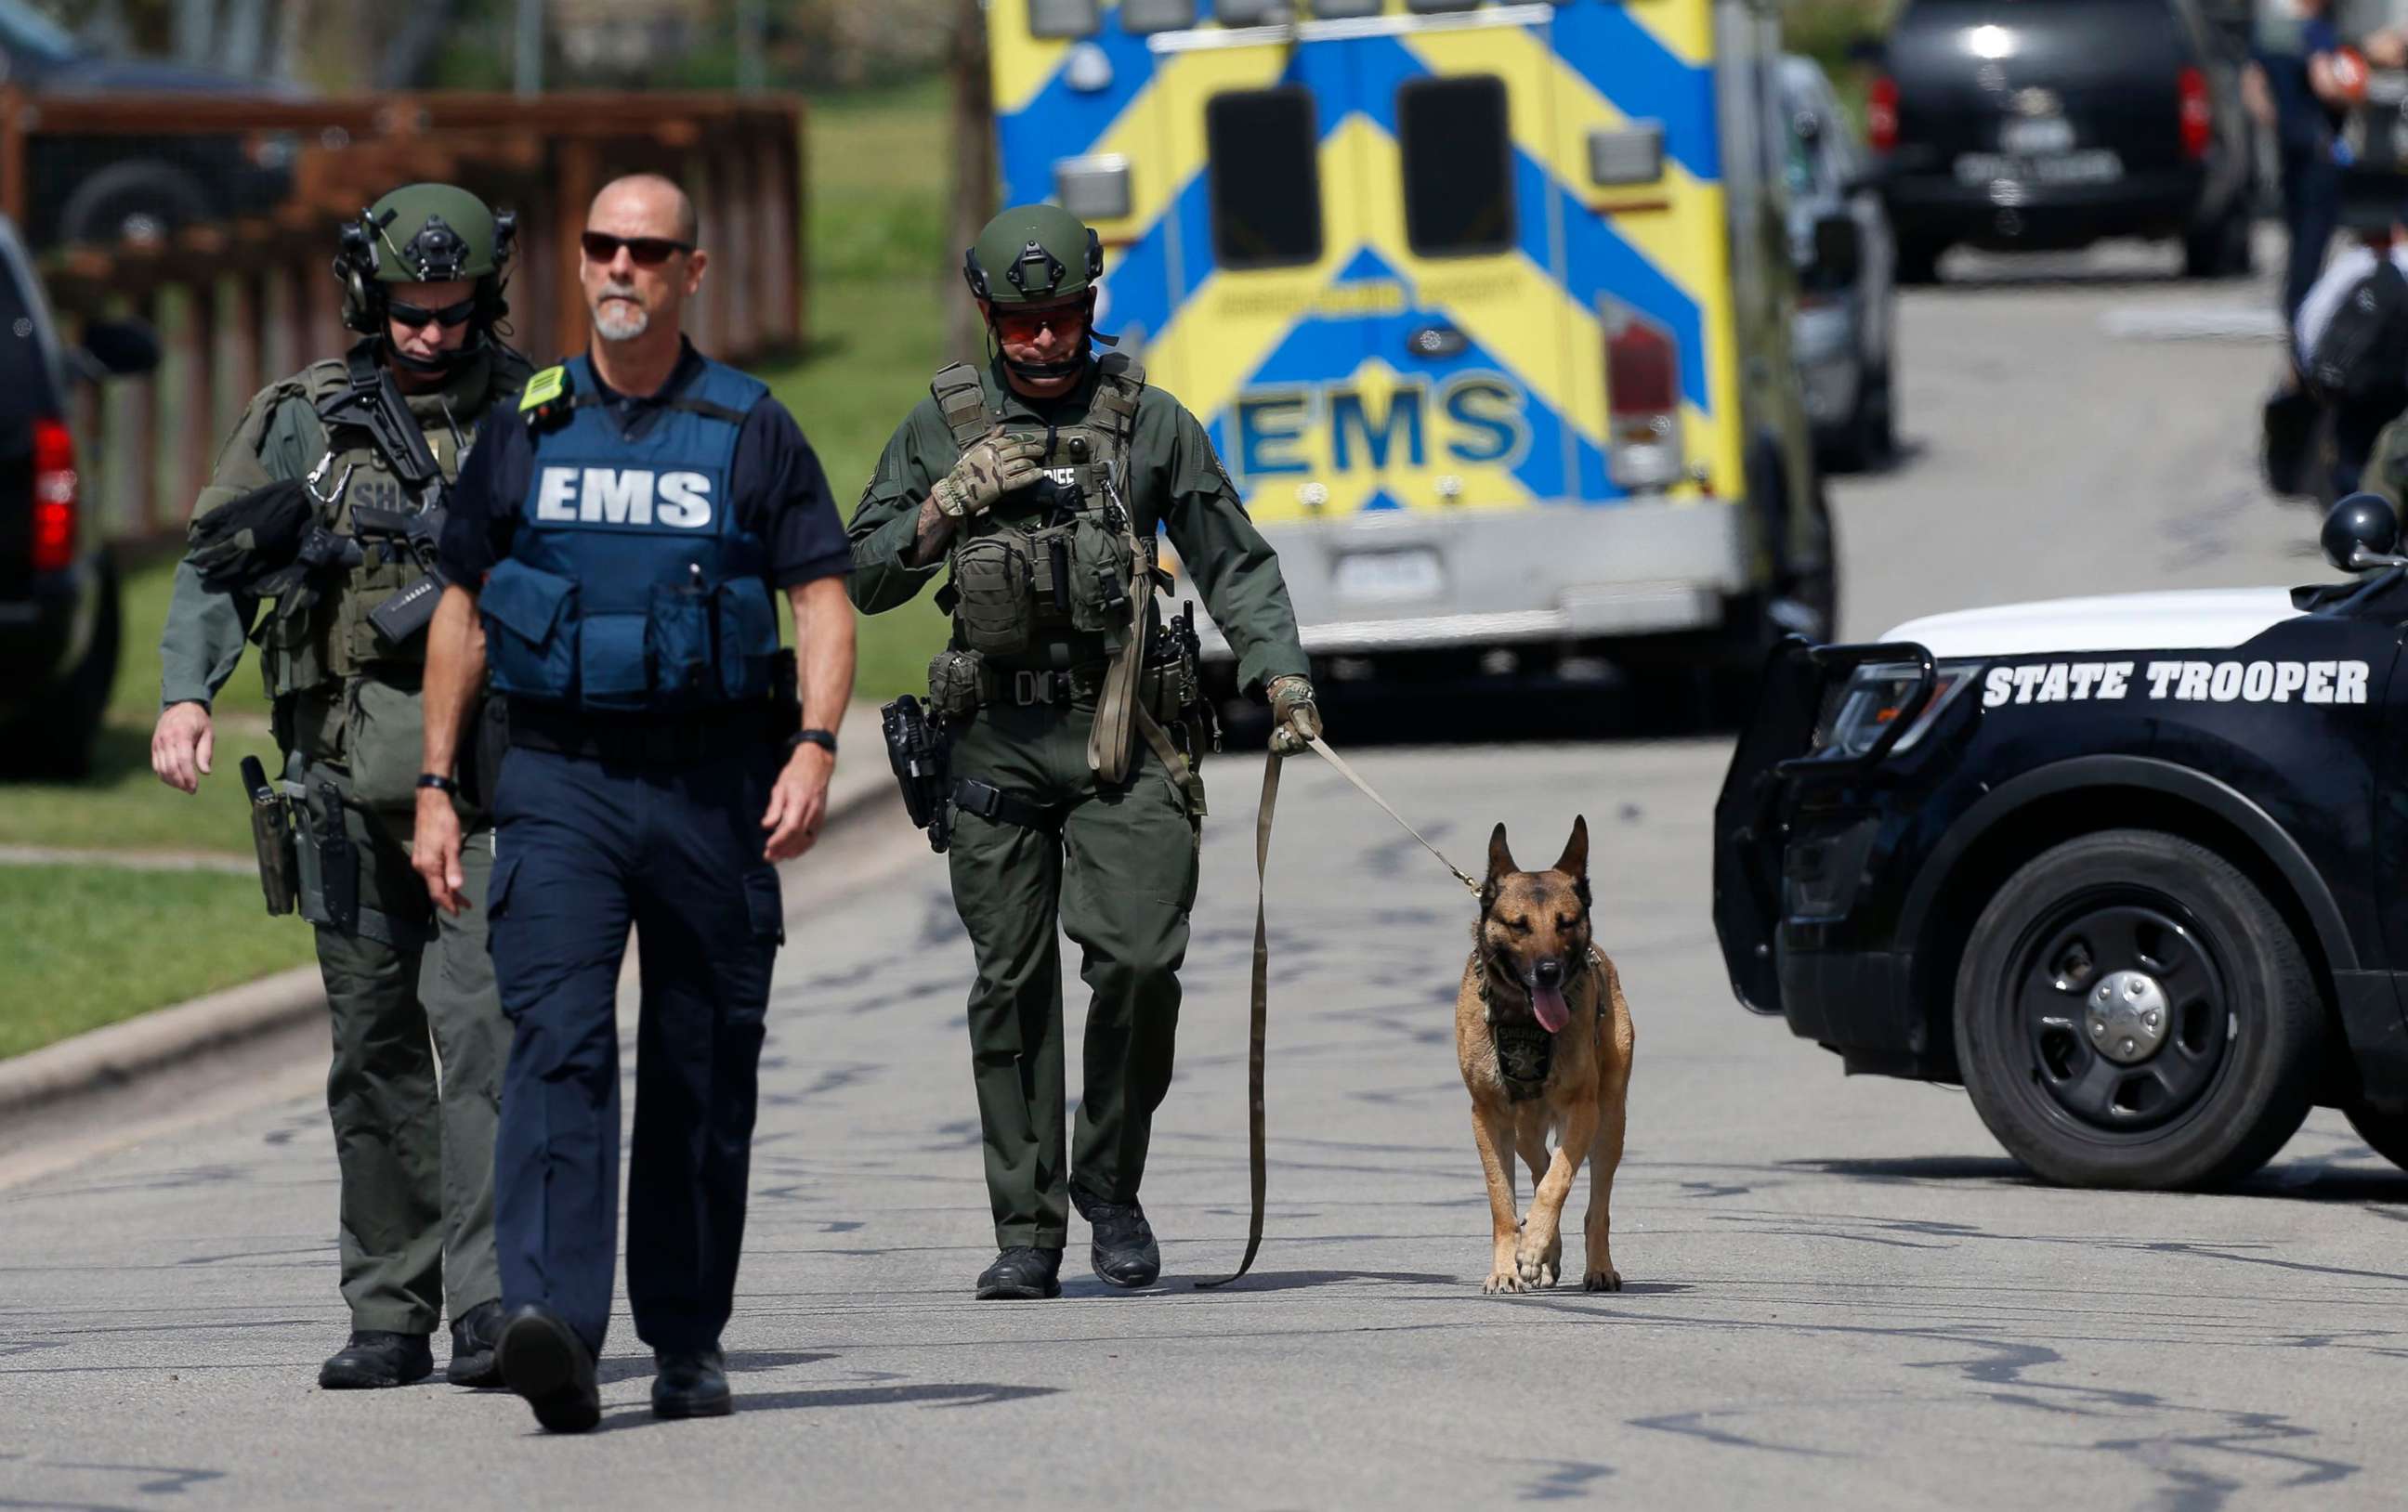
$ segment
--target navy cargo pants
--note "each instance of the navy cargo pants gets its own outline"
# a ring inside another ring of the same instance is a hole
[[[631,924],[638,933],[641,995],[628,1197],[627,1291],[638,1335],[658,1351],[714,1348],[730,1315],[742,1236],[766,1004],[783,920],[778,875],[761,856],[774,752],[748,740],[740,750],[680,763],[627,764],[514,745],[495,792],[496,837],[489,926],[501,1005],[514,1025],[495,1148],[495,1228],[505,1306],[541,1304],[557,1313],[599,1354],[609,1321],[618,1227],[620,1090],[616,989]]]

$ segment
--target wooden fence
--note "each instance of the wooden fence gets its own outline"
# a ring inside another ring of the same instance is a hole
[[[260,387],[357,339],[342,327],[332,265],[338,224],[394,186],[430,178],[458,183],[518,216],[518,241],[509,286],[510,342],[541,363],[582,348],[588,321],[577,276],[577,238],[594,193],[619,173],[656,170],[676,178],[694,199],[711,265],[686,327],[701,349],[737,364],[800,347],[808,330],[804,244],[803,105],[790,96],[564,93],[527,101],[507,94],[437,93],[316,101],[97,97],[49,99],[0,88],[0,209],[22,223],[40,137],[88,139],[283,133],[296,143],[291,193],[268,213],[224,222],[186,225],[147,243],[70,247],[44,255],[41,271],[69,342],[84,320],[132,317],[149,321],[161,337],[162,365],[150,378],[80,388],[79,432],[88,492],[110,536],[131,547],[179,538],[188,512],[241,407]]]

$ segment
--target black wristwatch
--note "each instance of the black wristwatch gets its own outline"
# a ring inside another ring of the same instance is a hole
[[[820,746],[832,755],[836,754],[838,748],[837,738],[834,733],[824,729],[804,729],[790,736],[786,744],[786,749],[790,755],[796,748],[803,744],[810,744]]]
[[[458,786],[452,777],[434,773],[423,773],[418,777],[416,786],[421,789],[435,789],[455,796],[458,792]]]

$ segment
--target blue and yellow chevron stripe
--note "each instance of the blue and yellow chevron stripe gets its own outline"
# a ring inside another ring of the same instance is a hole
[[[1703,474],[1672,495],[1733,494],[1741,490],[1736,362],[1709,0],[1570,0],[1422,16],[1391,0],[1380,18],[1280,32],[1219,29],[1202,0],[1197,32],[1151,38],[1127,33],[1111,4],[1096,35],[1076,43],[1033,36],[1027,0],[991,0],[988,15],[1006,203],[1053,198],[1060,159],[1111,154],[1129,164],[1129,214],[1095,223],[1108,247],[1100,326],[1136,338],[1152,376],[1202,418],[1259,521],[1383,509],[1506,508],[1548,504],[1610,505],[1621,495],[1609,475],[1604,349],[1610,314],[1626,310],[1670,335],[1678,349],[1683,455]],[[1310,265],[1243,271],[1216,264],[1204,107],[1217,93],[1297,85],[1313,96],[1323,207],[1322,256]],[[1409,245],[1398,92],[1416,80],[1469,75],[1506,82],[1518,238],[1504,251],[1424,258]],[[1663,130],[1665,169],[1656,183],[1600,189],[1588,177],[1589,136],[1646,121]],[[1408,347],[1412,334],[1442,323],[1461,334],[1459,347],[1433,358]]]

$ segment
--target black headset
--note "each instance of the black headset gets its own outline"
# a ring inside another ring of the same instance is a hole
[[[390,211],[380,220],[366,208],[356,220],[344,222],[339,231],[339,248],[332,265],[341,290],[341,319],[346,327],[362,335],[384,335],[390,293],[376,275],[379,262],[376,246],[396,213]],[[505,294],[515,234],[515,213],[505,209],[494,213],[494,272],[475,278],[473,326],[490,332],[509,311]],[[406,247],[394,250],[406,268],[414,261],[421,277],[413,281],[437,281],[456,274],[445,271],[465,254],[457,235],[439,217],[430,216]]]

